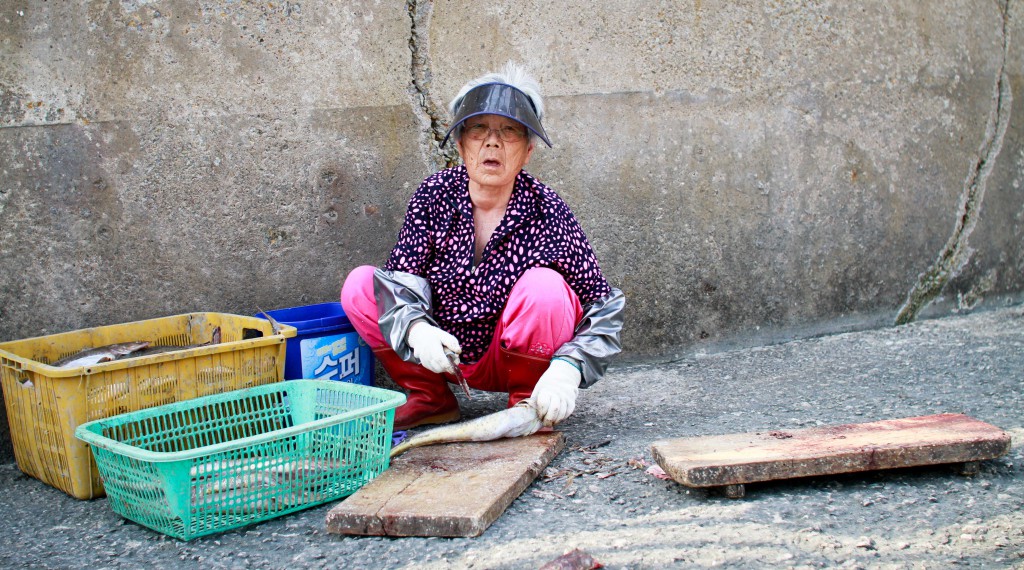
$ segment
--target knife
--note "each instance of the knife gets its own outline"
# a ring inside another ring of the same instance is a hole
[[[446,349],[445,354],[451,364],[454,371],[454,375],[458,381],[465,393],[468,399],[473,399],[467,382],[457,363],[457,355],[453,352]]]

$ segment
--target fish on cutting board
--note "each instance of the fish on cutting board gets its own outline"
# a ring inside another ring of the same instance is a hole
[[[544,427],[535,406],[530,398],[519,402],[513,407],[465,422],[437,427],[412,436],[391,450],[390,457],[393,458],[410,449],[422,446],[454,442],[489,441],[502,438],[518,437],[532,434]]]

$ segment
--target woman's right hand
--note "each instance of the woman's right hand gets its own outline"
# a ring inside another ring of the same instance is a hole
[[[447,350],[456,355],[455,364],[458,365],[458,356],[461,352],[461,348],[457,339],[452,335],[420,319],[412,325],[407,335],[407,342],[416,357],[424,367],[436,373],[447,373],[454,374],[453,365],[449,360],[445,352]]]

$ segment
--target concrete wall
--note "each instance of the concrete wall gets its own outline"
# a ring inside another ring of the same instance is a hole
[[[408,197],[421,179],[450,159],[436,149],[447,102],[464,82],[511,59],[526,63],[545,87],[549,112],[545,123],[556,147],[537,151],[529,170],[562,194],[580,217],[608,277],[628,298],[624,359],[662,355],[718,343],[874,325],[1015,299],[1024,288],[1024,126],[1021,119],[1024,10],[1019,0],[828,2],[765,1],[439,2],[231,1],[137,0],[77,2],[5,0],[0,9],[0,341],[192,311],[241,313],[336,299],[342,278],[356,265],[381,263],[394,241]]]

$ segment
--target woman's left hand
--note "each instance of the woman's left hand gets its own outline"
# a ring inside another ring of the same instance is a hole
[[[551,361],[549,368],[544,372],[536,384],[531,397],[537,408],[538,414],[544,425],[554,425],[566,419],[574,410],[580,382],[583,374],[576,367],[561,359],[556,359]]]

